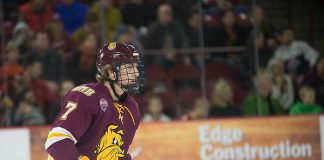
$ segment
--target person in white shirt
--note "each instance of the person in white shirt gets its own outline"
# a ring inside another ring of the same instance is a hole
[[[280,43],[280,45],[275,51],[273,57],[273,59],[280,59],[284,61],[285,65],[286,72],[290,73],[288,74],[299,75],[304,74],[310,67],[314,65],[316,61],[319,56],[319,53],[308,44],[307,43],[303,41],[295,40],[294,33],[293,29],[288,27],[282,29],[278,38]]]
[[[284,73],[284,64],[283,60],[277,59],[273,59],[269,61],[268,65],[268,69],[271,71],[272,75],[272,81],[273,81],[272,85],[271,94],[272,98],[277,99],[283,108],[284,108],[287,112],[294,101],[294,91],[292,81],[290,76]]]

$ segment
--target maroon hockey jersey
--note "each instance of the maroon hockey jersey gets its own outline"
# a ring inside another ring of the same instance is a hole
[[[80,154],[88,157],[92,160],[98,159],[105,160],[111,159],[118,160],[132,159],[128,153],[128,149],[132,142],[135,132],[138,127],[140,120],[140,114],[138,105],[131,96],[127,97],[124,103],[120,103],[113,100],[107,87],[100,83],[92,83],[79,86],[70,91],[65,97],[62,104],[61,109],[56,119],[48,136],[45,146],[46,150],[54,144],[62,140],[67,138],[72,140]]]

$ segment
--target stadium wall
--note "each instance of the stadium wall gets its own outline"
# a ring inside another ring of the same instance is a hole
[[[294,116],[276,117],[254,118],[218,119],[211,120],[161,123],[145,123],[141,124],[131,147],[130,152],[134,160],[183,160],[196,160],[200,159],[205,160],[295,160],[324,160],[324,115],[320,116]],[[44,149],[44,145],[50,126],[43,126],[41,127],[9,128],[0,129],[0,151],[1,159],[22,160],[39,160],[46,159],[47,155]]]

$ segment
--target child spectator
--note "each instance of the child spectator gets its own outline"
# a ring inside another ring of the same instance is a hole
[[[323,110],[320,105],[315,104],[315,91],[312,87],[308,86],[302,86],[299,91],[299,95],[301,100],[301,102],[297,102],[297,103],[293,105],[290,111],[290,115],[295,115],[312,114],[319,114],[323,112]]]
[[[279,36],[280,46],[276,49],[274,54],[273,59],[281,59],[284,61],[285,65],[286,72],[292,75],[293,80],[299,83],[302,77],[301,76],[311,67],[315,64],[317,59],[319,55],[317,51],[315,50],[305,42],[301,41],[295,40],[294,33],[293,29],[288,27],[282,29]]]
[[[323,107],[324,107],[324,69],[324,56],[322,55],[317,61],[315,66],[313,66],[309,72],[305,75],[304,79],[303,84],[311,86],[315,89],[316,93],[316,102]]]
[[[158,121],[163,122],[170,121],[171,119],[170,117],[163,113],[162,112],[163,108],[163,104],[162,100],[158,97],[157,96],[153,96],[149,98],[148,103],[147,109],[148,111],[144,116],[143,118],[143,122],[147,122]]]
[[[232,88],[228,82],[224,80],[220,80],[215,84],[214,88],[212,100],[213,103],[211,108],[210,108],[208,116],[209,118],[222,117],[230,117],[237,116],[241,115],[239,110],[235,105],[234,107],[233,96],[233,92]]]

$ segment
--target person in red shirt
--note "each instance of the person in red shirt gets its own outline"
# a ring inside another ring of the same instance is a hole
[[[31,1],[24,4],[19,7],[20,16],[25,20],[34,32],[37,32],[42,30],[45,26],[51,19],[53,15],[52,8],[51,10],[51,5],[46,4],[45,1],[46,0],[31,0]]]

